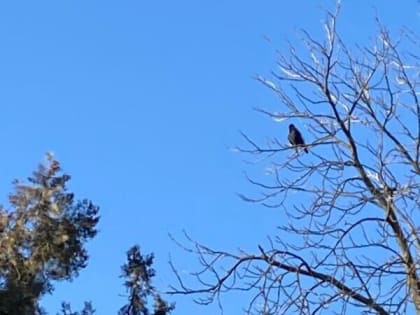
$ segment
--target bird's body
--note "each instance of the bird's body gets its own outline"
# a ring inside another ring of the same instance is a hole
[[[305,143],[303,138],[299,130],[292,124],[290,124],[289,127],[289,132],[288,139],[291,145],[295,146],[296,148],[296,152],[298,147],[303,147],[304,151],[307,153],[309,152],[305,146]]]

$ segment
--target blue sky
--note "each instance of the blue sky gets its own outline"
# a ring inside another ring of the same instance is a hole
[[[242,176],[249,167],[240,156],[229,149],[242,143],[238,129],[258,138],[286,132],[286,125],[275,123],[252,111],[253,106],[275,106],[276,100],[268,90],[251,78],[257,74],[267,74],[275,65],[275,49],[286,48],[285,40],[298,41],[300,27],[322,36],[323,8],[332,8],[332,1],[152,1],[5,1],[0,4],[0,93],[2,153],[0,157],[2,185],[1,192],[5,201],[14,178],[26,178],[48,151],[53,151],[72,178],[70,187],[80,199],[86,197],[101,206],[100,234],[88,245],[91,255],[90,264],[74,282],[57,284],[54,296],[44,298],[44,305],[54,315],[62,300],[70,301],[78,309],[84,300],[92,300],[99,314],[113,314],[124,304],[122,280],[118,278],[126,249],[137,242],[145,253],[154,252],[156,256],[156,286],[164,290],[173,280],[167,261],[170,253],[181,269],[189,270],[194,258],[177,249],[168,236],[169,232],[180,238],[184,228],[194,239],[217,248],[233,250],[239,247],[252,250],[274,231],[281,214],[277,211],[242,202],[235,193],[255,191]],[[419,26],[417,1],[344,1],[339,28],[350,42],[365,42],[374,31],[373,17],[377,13],[392,30],[404,24],[414,28]],[[214,308],[200,308],[187,297],[168,297],[177,303],[175,314],[214,314]],[[226,301],[235,306],[238,301]]]

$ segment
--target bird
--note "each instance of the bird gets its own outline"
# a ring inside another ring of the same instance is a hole
[[[299,130],[292,124],[289,125],[289,130],[288,139],[291,145],[296,146],[296,152],[298,149],[298,147],[303,147],[304,151],[307,153],[308,153],[308,149],[305,147],[305,143],[303,138]]]

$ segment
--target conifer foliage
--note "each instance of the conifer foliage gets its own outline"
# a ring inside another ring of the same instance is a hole
[[[154,258],[153,254],[142,256],[139,245],[135,245],[128,250],[127,255],[127,262],[122,267],[122,277],[125,278],[125,285],[129,293],[128,298],[128,303],[119,310],[119,315],[168,315],[174,308],[174,306],[169,304],[163,300],[151,283],[152,279],[155,275],[155,271],[152,267]],[[149,299],[154,299],[154,308],[153,312],[149,312]]]
[[[70,280],[77,276],[79,271],[87,266],[88,255],[84,246],[87,241],[95,236],[97,232],[96,227],[99,219],[98,212],[99,208],[89,200],[76,200],[73,193],[67,192],[66,185],[70,179],[69,175],[62,173],[59,162],[48,156],[46,165],[40,165],[27,182],[14,181],[14,192],[9,195],[9,208],[0,207],[0,315],[30,315],[43,313],[39,305],[39,300],[44,294],[52,292],[53,288],[52,281]]]

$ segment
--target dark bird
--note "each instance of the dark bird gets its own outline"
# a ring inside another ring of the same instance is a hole
[[[299,130],[292,124],[290,124],[289,127],[289,132],[288,139],[291,145],[296,146],[296,150],[297,152],[297,147],[303,147],[304,151],[307,153],[309,152],[305,146],[304,140]]]

